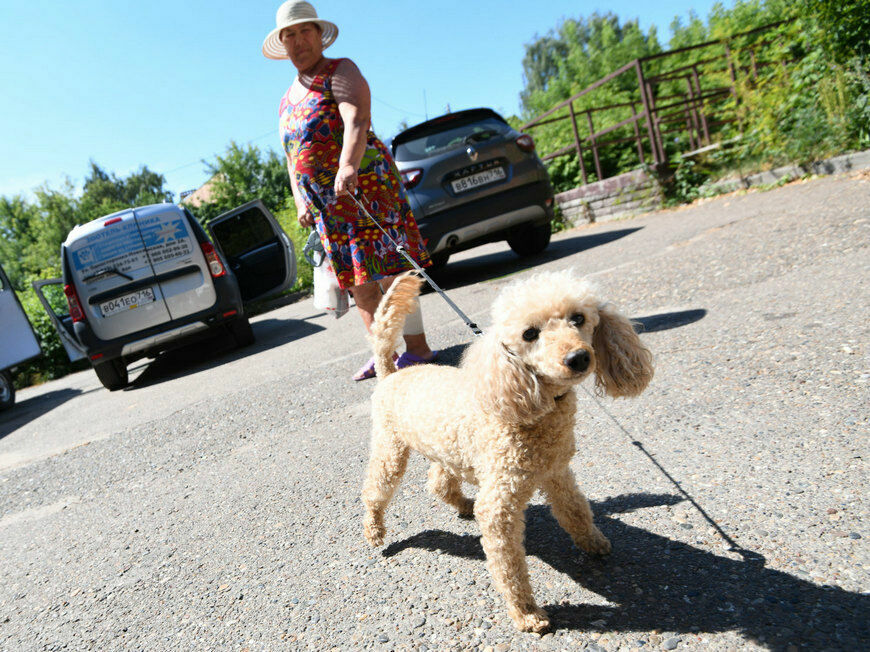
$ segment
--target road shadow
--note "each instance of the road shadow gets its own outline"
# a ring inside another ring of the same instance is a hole
[[[613,544],[614,553],[606,559],[592,558],[579,551],[554,519],[547,505],[531,505],[526,512],[526,554],[535,556],[586,589],[607,599],[610,605],[576,604],[545,605],[555,628],[588,631],[646,632],[655,630],[685,634],[696,634],[735,631],[759,646],[781,651],[791,645],[816,649],[866,650],[870,644],[870,597],[831,586],[822,586],[765,566],[765,558],[755,553],[737,561],[624,523],[610,515],[679,502],[683,499],[674,495],[629,494],[592,504],[597,524]],[[382,554],[390,558],[411,547],[484,561],[479,536],[461,535],[431,529],[390,545]]]
[[[553,240],[545,251],[537,255],[520,258],[509,249],[502,251],[459,260],[451,259],[443,269],[428,272],[440,287],[445,290],[472,285],[476,283],[508,275],[609,243],[627,236],[644,227],[635,227],[584,235],[579,235]],[[432,292],[427,284],[422,292]]]
[[[0,440],[8,435],[46,413],[51,411],[68,401],[76,397],[94,390],[83,391],[79,389],[65,388],[58,390],[54,390],[22,400],[18,400],[12,407],[0,413]]]
[[[162,353],[145,367],[144,371],[130,383],[124,391],[130,391],[179,378],[213,368],[264,351],[275,348],[324,330],[324,327],[303,320],[270,318],[256,321],[252,325],[256,341],[247,347],[239,348],[228,333],[219,331],[208,337]]]
[[[703,309],[695,309],[683,311],[664,313],[632,319],[635,324],[635,330],[639,333],[662,331],[680,327],[699,321],[707,315],[707,310]]]

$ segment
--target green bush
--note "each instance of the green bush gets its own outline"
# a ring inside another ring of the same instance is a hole
[[[302,227],[298,224],[295,207],[291,199],[283,210],[278,211],[275,215],[279,223],[293,243],[296,257],[297,273],[297,280],[289,292],[310,292],[313,288],[313,267],[303,258],[302,251],[307,241],[310,229]]]
[[[680,158],[671,182],[665,185],[667,202],[668,205],[675,205],[685,203],[690,203],[701,196],[701,187],[711,176],[696,160]]]

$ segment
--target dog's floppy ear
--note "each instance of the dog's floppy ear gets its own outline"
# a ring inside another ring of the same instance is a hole
[[[593,343],[596,359],[596,389],[613,397],[627,397],[639,395],[647,386],[653,377],[652,355],[635,332],[630,321],[609,305],[605,304],[598,307],[598,312],[600,320],[594,332]]]
[[[485,412],[496,415],[503,421],[513,423],[528,423],[537,419],[544,403],[537,378],[516,354],[512,352],[492,334],[488,334],[473,343],[466,353],[463,362],[463,367],[473,378],[475,396]]]

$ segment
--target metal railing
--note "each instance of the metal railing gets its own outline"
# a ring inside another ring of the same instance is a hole
[[[786,61],[768,62],[758,57],[772,41],[765,40],[755,43],[742,43],[735,49],[733,43],[767,33],[789,21],[782,21],[720,39],[651,55],[633,60],[524,124],[520,129],[528,131],[564,120],[571,120],[573,142],[542,155],[544,161],[570,155],[577,156],[584,185],[588,183],[590,172],[584,159],[587,151],[597,180],[612,176],[602,169],[601,148],[633,143],[640,164],[647,163],[647,151],[656,169],[666,168],[672,153],[688,154],[716,147],[722,126],[737,121],[736,107],[739,103],[738,86],[740,78],[745,77],[749,83],[757,82],[760,69],[772,65],[786,65]],[[629,101],[603,104],[592,101],[591,94],[624,75],[633,75],[636,81]],[[688,52],[707,50],[699,60],[667,70],[667,62]],[[608,111],[608,118],[620,113],[629,115],[606,126],[596,125],[594,115]],[[665,95],[663,89],[679,84],[682,79],[686,90]],[[582,98],[587,98],[582,107],[575,106]],[[585,125],[579,124],[581,116],[585,116]]]

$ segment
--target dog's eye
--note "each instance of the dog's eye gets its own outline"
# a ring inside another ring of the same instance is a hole
[[[585,322],[585,315],[582,313],[578,313],[571,316],[570,321],[574,326],[578,328],[582,327]]]
[[[540,329],[532,327],[524,331],[522,335],[523,339],[528,342],[531,342],[537,339],[540,333]]]

